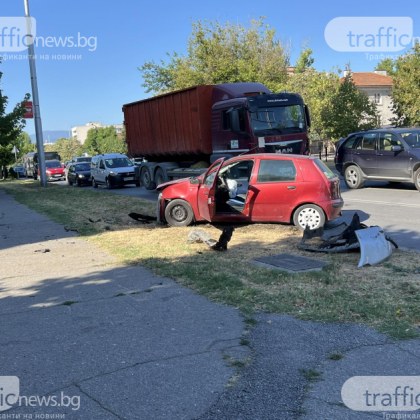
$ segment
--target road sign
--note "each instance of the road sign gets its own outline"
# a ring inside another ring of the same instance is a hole
[[[26,119],[32,119],[33,117],[33,105],[32,101],[27,101],[23,103],[23,104],[25,108],[25,112],[23,117]]]

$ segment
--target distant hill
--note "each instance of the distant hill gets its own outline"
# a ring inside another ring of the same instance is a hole
[[[60,138],[68,138],[72,135],[71,134],[69,130],[45,130],[47,131],[43,131],[43,135],[44,143],[53,143]],[[37,135],[34,134],[30,135],[31,140],[34,144],[36,141],[36,136]]]

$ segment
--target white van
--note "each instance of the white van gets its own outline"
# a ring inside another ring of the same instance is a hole
[[[91,164],[91,178],[93,187],[96,188],[100,185],[105,185],[109,189],[115,187],[121,187],[128,184],[135,184],[136,186],[140,186],[139,180],[136,178],[135,171],[135,167],[133,163],[126,155],[118,153],[111,153],[109,154],[101,154],[92,157]]]

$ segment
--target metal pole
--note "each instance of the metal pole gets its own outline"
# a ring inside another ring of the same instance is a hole
[[[32,93],[36,139],[38,156],[38,165],[40,172],[40,182],[43,187],[47,187],[45,158],[44,151],[43,138],[42,125],[40,111],[38,91],[35,60],[34,44],[33,39],[28,46],[28,53],[30,70]],[[24,0],[25,14],[27,25],[27,32],[28,38],[33,38],[32,32],[31,23],[28,0]]]

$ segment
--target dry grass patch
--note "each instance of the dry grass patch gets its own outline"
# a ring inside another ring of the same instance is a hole
[[[154,215],[155,203],[111,193],[55,186],[45,189],[29,184],[8,183],[3,185],[19,200],[48,215],[54,220],[74,228],[127,264],[141,264],[153,270],[156,274],[170,277],[212,299],[239,307],[246,315],[258,311],[266,311],[291,314],[304,319],[323,321],[360,322],[374,327],[395,337],[404,338],[417,336],[420,323],[420,267],[418,253],[396,250],[389,260],[377,266],[357,268],[360,253],[328,254],[304,252],[296,247],[302,233],[292,226],[269,224],[258,224],[240,227],[235,230],[227,252],[216,252],[204,244],[186,242],[191,228],[172,228],[136,222],[127,216],[131,211]],[[287,253],[328,261],[328,266],[321,271],[301,274],[292,274],[260,267],[250,263],[255,257]],[[216,240],[222,231],[210,225],[198,225]],[[76,207],[78,211],[68,211]]]

